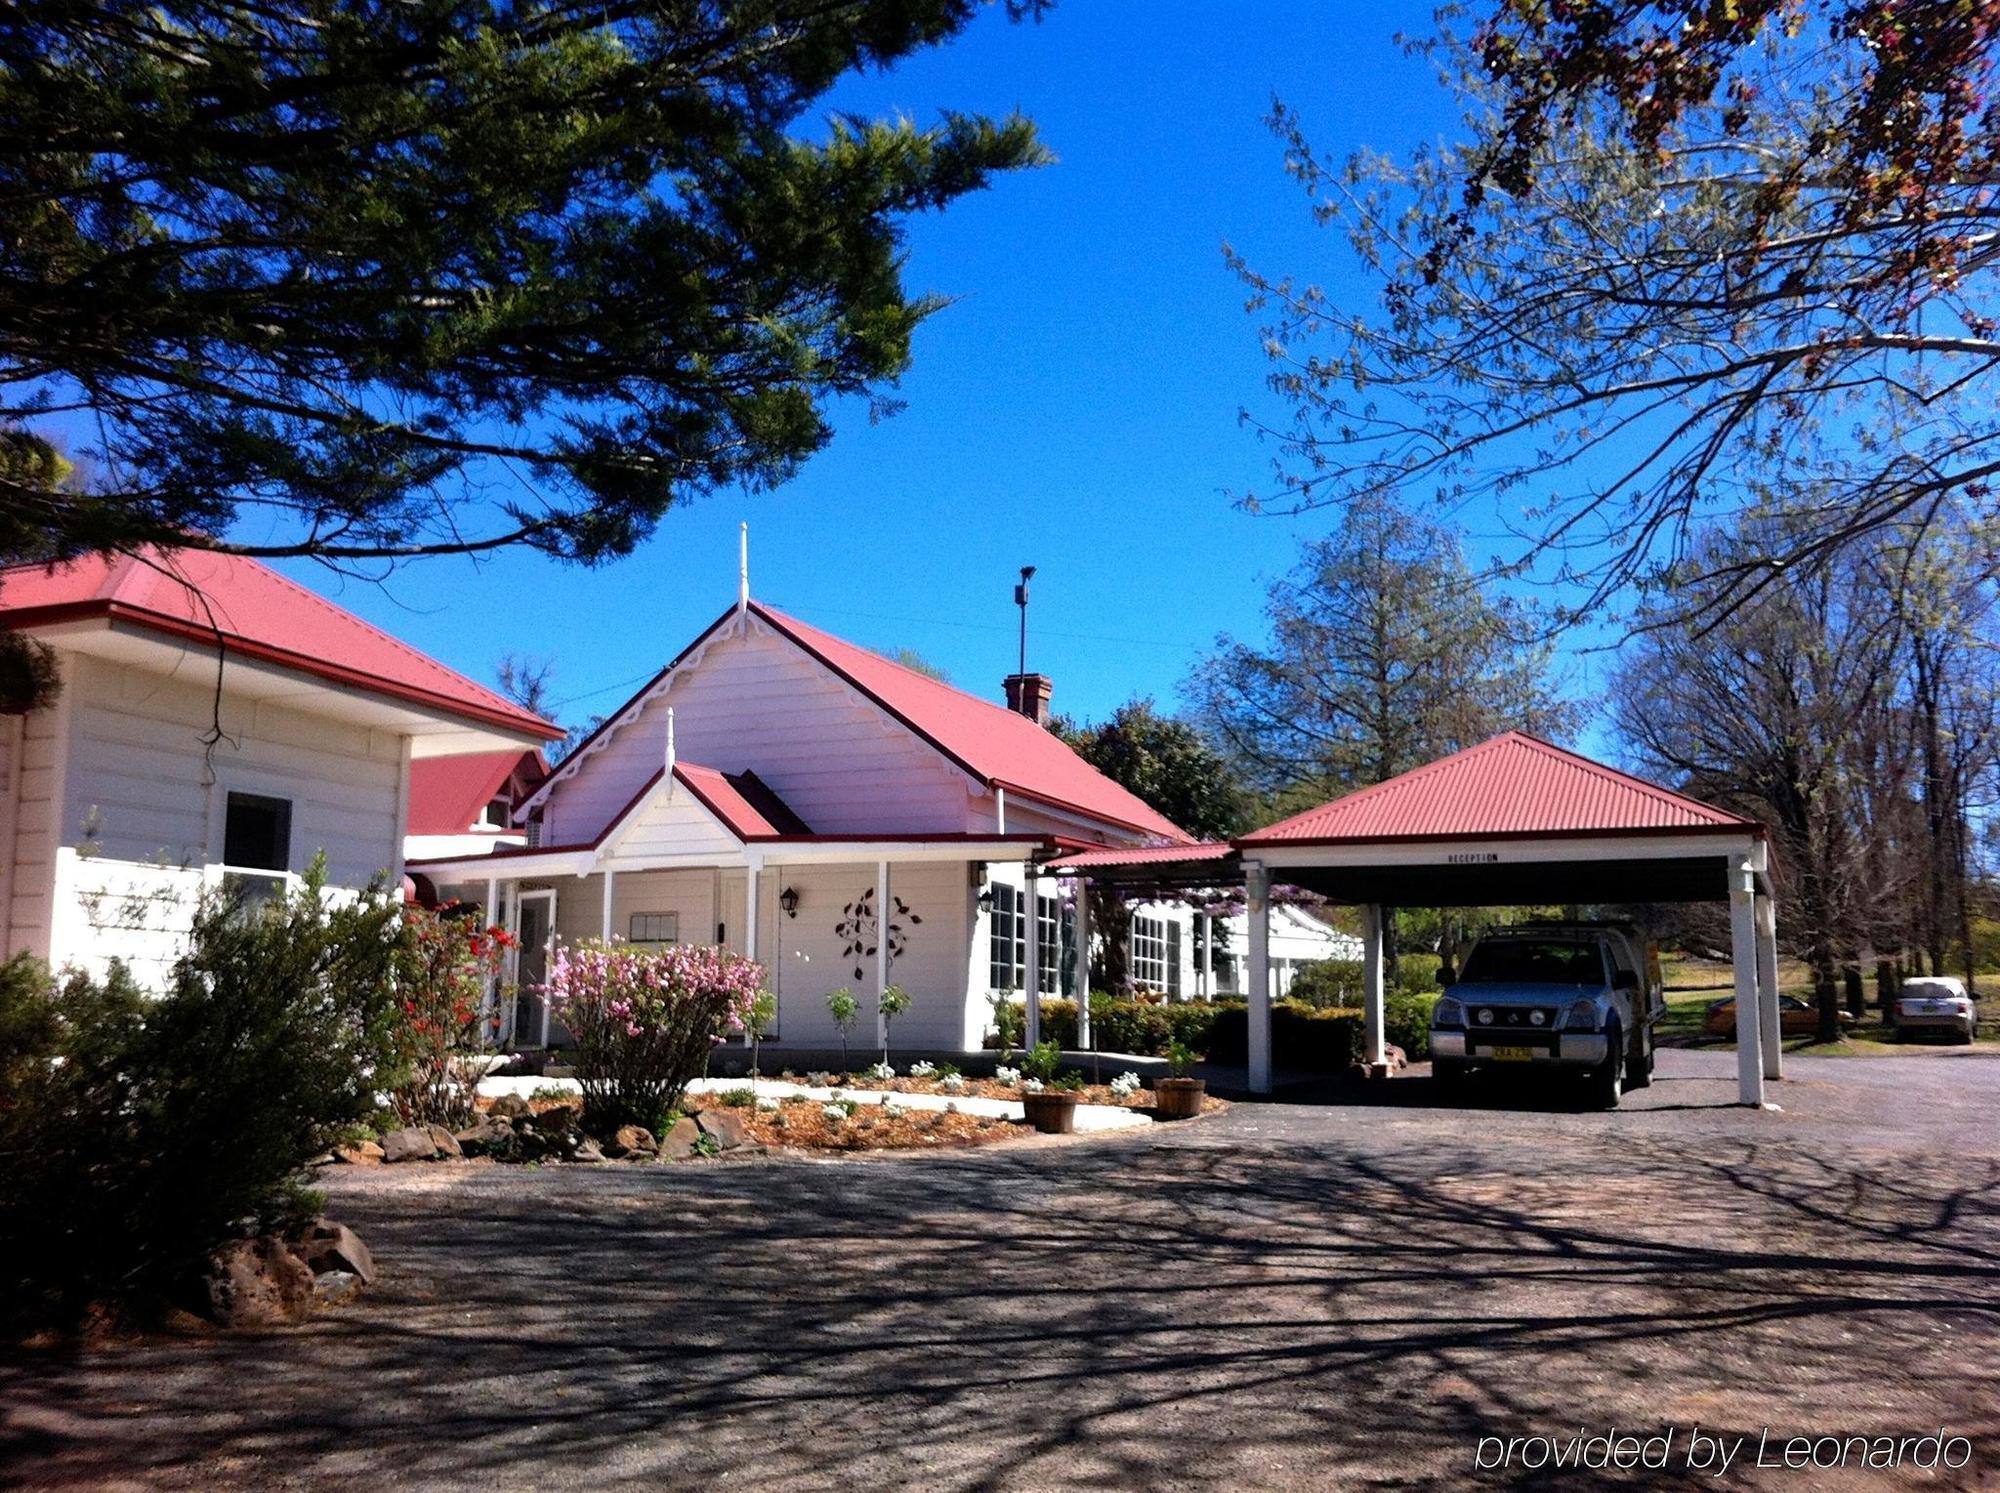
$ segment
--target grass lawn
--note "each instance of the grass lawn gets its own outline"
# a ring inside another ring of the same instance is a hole
[[[1657,1031],[1663,1045],[1733,1047],[1733,1041],[1709,1036],[1702,1027],[1709,1004],[1733,993],[1733,973],[1728,962],[1664,955],[1661,961],[1667,1011]],[[1874,987],[1872,978],[1868,985],[1869,1015],[1852,1027],[1840,1042],[1822,1043],[1810,1036],[1787,1035],[1782,1043],[1786,1052],[1808,1051],[1818,1055],[1863,1056],[1915,1052],[1943,1044],[1940,1038],[1901,1043],[1892,1029],[1874,1018]],[[1779,966],[1780,993],[1809,1001],[1814,997],[1803,961],[1782,959]],[[1974,1047],[2000,1051],[2000,1022],[1984,1018]],[[1991,1016],[2000,1004],[1989,995],[1982,1003],[1982,1016]]]

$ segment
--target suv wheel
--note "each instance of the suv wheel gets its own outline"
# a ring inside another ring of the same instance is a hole
[[[1624,1078],[1624,1088],[1629,1091],[1649,1087],[1652,1081],[1656,1055],[1656,1045],[1649,1030],[1642,1034],[1641,1051],[1628,1062]]]
[[[1625,1053],[1622,1032],[1614,1027],[1607,1034],[1607,1058],[1588,1076],[1588,1093],[1595,1107],[1608,1110],[1618,1107],[1624,1089]]]
[[[1440,1098],[1447,1101],[1455,1101],[1464,1095],[1467,1077],[1466,1066],[1463,1061],[1450,1059],[1437,1059],[1432,1062],[1432,1076],[1436,1091]]]

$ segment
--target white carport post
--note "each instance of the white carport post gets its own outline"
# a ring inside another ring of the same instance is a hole
[[[1782,1079],[1782,1046],[1778,995],[1775,908],[1774,900],[1767,892],[1756,896],[1755,909],[1759,995],[1759,1013],[1763,1074],[1766,1080]]]
[[[1026,1046],[1031,1050],[1041,1039],[1040,976],[1037,879],[1035,865],[1030,862],[1024,864],[1023,893],[1020,916],[1025,923],[1025,933],[1023,937],[1023,976],[1025,1011],[1024,1037]]]
[[[1381,1073],[1386,1066],[1385,1034],[1383,946],[1384,918],[1382,905],[1370,903],[1363,908],[1363,966],[1362,970],[1364,1019],[1363,1060],[1371,1076]]]
[[[891,922],[891,889],[890,864],[885,858],[877,863],[876,912],[877,916],[876,981],[877,997],[876,1045],[880,1049],[887,1049],[887,1023],[880,1010],[880,996],[889,984],[890,944],[888,933]]]
[[[1759,990],[1755,907],[1755,874],[1746,855],[1731,859],[1729,893],[1732,932],[1731,947],[1734,972],[1739,1101],[1743,1106],[1763,1107],[1762,1019]]]
[[[608,944],[612,938],[613,916],[613,905],[615,872],[607,866],[603,871],[602,896],[600,926],[600,940]]]
[[[1089,884],[1087,878],[1074,879],[1074,910],[1072,932],[1072,987],[1078,1004],[1079,1044],[1085,1050],[1093,1050],[1089,1013],[1090,973],[1089,943],[1090,939]]]
[[[1246,992],[1248,1087],[1253,1094],[1270,1094],[1273,1088],[1271,1037],[1271,996],[1269,958],[1269,874],[1260,862],[1245,862],[1246,919],[1248,936]]]

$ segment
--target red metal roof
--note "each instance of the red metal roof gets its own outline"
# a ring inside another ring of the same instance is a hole
[[[740,840],[811,834],[809,827],[782,799],[751,770],[729,775],[712,768],[677,760],[675,768],[676,780],[682,783]]]
[[[1099,848],[1061,855],[1047,863],[1047,869],[1059,872],[1114,867],[1211,862],[1227,860],[1236,854],[1235,847],[1227,842],[1197,842],[1180,845],[1131,848]]]
[[[488,803],[519,777],[517,798],[532,790],[548,772],[540,751],[512,750],[415,759],[411,765],[407,832],[420,835],[467,834]]]
[[[1192,838],[1145,802],[1092,767],[1050,731],[1025,716],[965,692],[753,601],[750,605],[758,615],[918,733],[979,780],[1019,795],[1183,845]]]
[[[562,731],[254,559],[204,550],[166,550],[148,546],[131,555],[93,555],[54,568],[26,564],[0,569],[0,626],[19,630],[102,616],[212,647],[219,641],[226,651],[485,724],[544,738],[560,737]]]
[[[1658,786],[1520,732],[1510,732],[1244,836],[1237,845],[1503,837],[1757,830],[1755,822]]]

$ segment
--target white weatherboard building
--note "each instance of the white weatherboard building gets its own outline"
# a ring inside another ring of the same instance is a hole
[[[97,557],[56,568],[25,566],[0,570],[0,625],[46,641],[57,651],[62,691],[50,707],[0,717],[0,957],[23,952],[101,973],[113,958],[125,960],[142,984],[157,985],[183,943],[193,899],[204,886],[228,880],[253,888],[295,878],[323,851],[333,887],[360,888],[379,876],[400,881],[412,762],[451,754],[531,751],[557,730],[256,561],[206,552],[145,550],[130,556]]]
[[[1051,682],[1033,673],[1006,680],[1008,707],[977,698],[751,600],[746,589],[725,613],[570,755],[514,812],[530,843],[410,861],[434,895],[478,902],[522,936],[511,1045],[561,1040],[534,991],[552,938],[714,942],[754,956],[766,966],[778,1006],[774,1046],[822,1050],[839,1044],[824,996],[849,986],[867,1013],[886,984],[909,990],[914,1005],[894,1026],[902,1050],[977,1051],[993,1021],[993,998],[1077,988],[1077,919],[1067,883],[1037,872],[1037,863],[1066,849],[1187,845],[1191,837],[1081,759],[1046,728]],[[1241,981],[1242,923],[1225,959],[1197,969],[1209,933],[1202,915],[1178,903],[1136,907],[1129,955],[1135,982],[1175,997],[1227,992]],[[1357,942],[1296,911],[1274,930],[1273,955],[1287,965],[1358,954]]]

